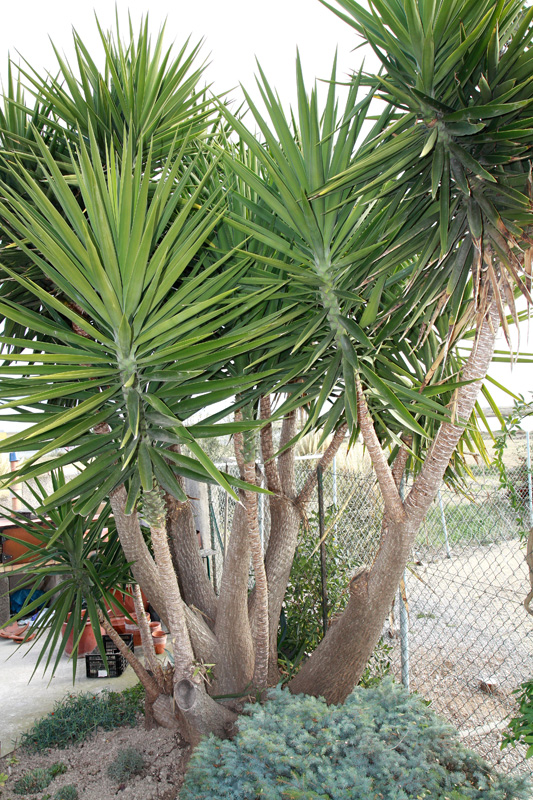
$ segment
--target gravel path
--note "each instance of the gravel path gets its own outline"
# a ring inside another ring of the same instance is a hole
[[[433,560],[416,564],[406,578],[409,610],[410,687],[431,701],[434,709],[452,722],[467,745],[481,753],[489,762],[506,772],[532,773],[533,759],[525,762],[525,747],[500,749],[501,733],[516,706],[513,690],[533,675],[533,618],[528,616],[522,604],[528,589],[528,578],[523,549],[518,539],[498,544],[453,549],[451,560],[436,554]],[[394,674],[400,675],[400,647],[395,638],[393,665]]]

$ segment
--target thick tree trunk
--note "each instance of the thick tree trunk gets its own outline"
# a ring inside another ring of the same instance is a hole
[[[375,562],[372,568],[358,571],[350,583],[350,599],[344,612],[337,621],[332,624],[324,638],[289,685],[290,691],[294,693],[303,693],[325,697],[328,703],[342,703],[359,680],[382,632],[383,624],[389,611],[417,531],[410,530],[406,522],[395,525],[389,524],[383,534],[382,539],[394,538],[398,546],[396,558],[379,565]]]
[[[219,659],[216,666],[213,687],[213,694],[236,694],[242,692],[251,685],[254,668],[254,654],[251,630],[248,614],[248,590],[250,559],[250,549],[246,523],[246,512],[240,503],[235,509],[232,528],[227,548],[218,604],[217,618],[215,630],[219,651]]]
[[[217,609],[217,599],[207,575],[200,553],[200,547],[194,523],[193,513],[189,502],[183,504],[169,495],[165,497],[167,509],[167,529],[172,550],[173,558],[184,600],[189,605],[199,609],[208,625],[214,629]]]
[[[265,426],[261,435],[262,452],[267,480],[267,488],[274,493],[269,499],[270,513],[270,535],[265,560],[266,572],[269,591],[268,597],[269,613],[269,670],[268,681],[269,685],[275,685],[279,679],[277,643],[279,620],[297,544],[300,525],[305,513],[305,507],[312,495],[317,483],[317,472],[313,470],[300,493],[296,494],[294,466],[294,449],[290,449],[280,456],[276,464],[270,426]],[[320,461],[320,465],[324,470],[328,467],[343,442],[348,427],[342,426],[337,432]],[[282,448],[295,435],[295,415],[290,415],[284,420],[280,444]],[[267,398],[263,398],[261,408],[263,419],[270,413],[270,405]],[[253,593],[250,604],[250,616],[253,621],[256,611],[256,597]]]
[[[191,501],[181,502],[166,492],[165,501],[167,512],[167,530],[174,564],[183,598],[186,604],[199,610],[210,628],[214,628],[216,615],[217,601],[213,587],[208,578],[200,553],[199,544]],[[178,482],[186,492],[186,480],[178,476]],[[177,453],[182,453],[179,445],[173,444],[170,449]]]
[[[257,493],[246,490],[243,493],[249,542],[255,581],[255,595],[256,603],[254,623],[251,627],[254,646],[254,667],[253,682],[254,688],[262,689],[267,687],[268,673],[269,651],[269,592],[259,528],[257,505]],[[244,477],[247,482],[255,485],[255,461],[244,463]]]
[[[132,571],[136,581],[142,588],[154,608],[162,619],[167,623],[167,616],[165,596],[161,590],[158,570],[142,534],[138,517],[135,511],[130,515],[125,514],[127,495],[125,487],[121,483],[110,495],[110,502],[116,525],[119,538],[127,561],[133,562]]]
[[[454,422],[442,423],[417,479],[405,503],[401,501],[393,474],[379,445],[360,387],[358,387],[358,408],[361,431],[373,462],[385,503],[385,513],[380,547],[371,567],[357,571],[350,584],[350,599],[342,616],[328,631],[325,637],[288,686],[292,692],[324,696],[329,703],[342,703],[358,681],[382,631],[382,627],[410,553],[419,527],[436,495],[446,468],[469,419],[491,360],[499,321],[497,307],[493,302],[484,320],[476,342],[461,377],[471,382],[457,390]]]

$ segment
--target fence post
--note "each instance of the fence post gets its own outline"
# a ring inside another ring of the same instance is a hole
[[[317,470],[318,504],[319,508],[319,526],[320,548],[321,580],[322,604],[323,635],[326,635],[327,630],[328,608],[327,588],[326,561],[325,542],[323,538],[325,533],[325,516],[323,490],[323,469],[318,465]]]
[[[258,519],[260,538],[262,552],[264,553],[265,549],[264,521],[264,495],[260,493],[258,496]],[[260,487],[262,487],[263,483],[262,478],[261,480]]]
[[[228,515],[229,511],[229,496],[227,492],[225,492],[224,518],[223,541],[224,558],[225,560],[225,555],[227,543]],[[228,465],[226,462],[226,474],[228,471]]]
[[[533,527],[533,496],[532,485],[531,462],[530,437],[530,432],[526,430],[527,456],[528,484],[529,515],[529,523],[530,527]]]
[[[335,516],[337,511],[338,506],[337,497],[337,471],[336,456],[334,456],[332,463],[332,498],[333,504],[335,508]],[[337,529],[337,524],[335,521],[334,531],[335,529],[335,539],[337,539],[338,527]]]
[[[215,527],[216,522],[212,500],[212,489],[209,484],[208,489],[209,517],[210,529],[210,544],[212,552],[211,559],[211,566],[213,589],[216,595],[217,593],[217,581],[216,558]]]
[[[448,537],[447,526],[444,509],[440,488],[439,487],[438,494],[438,500],[440,509],[441,519],[443,529],[445,538],[445,542],[446,552],[447,558],[451,558],[451,554],[450,550]]]
[[[400,584],[398,591],[398,599],[400,623],[401,662],[401,678],[402,684],[409,692],[409,677],[410,668],[409,659],[409,641],[408,616],[406,604],[402,593]],[[407,584],[406,580],[407,570],[404,569],[403,576],[403,580],[405,597],[407,597]],[[402,501],[404,497],[404,479],[402,476],[399,489]]]

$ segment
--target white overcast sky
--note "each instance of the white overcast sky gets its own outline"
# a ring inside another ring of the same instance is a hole
[[[156,33],[166,19],[167,41],[179,47],[190,34],[193,42],[205,39],[204,54],[210,60],[207,76],[217,92],[225,91],[241,82],[248,88],[254,84],[255,60],[257,56],[271,83],[277,87],[283,99],[293,99],[295,53],[298,45],[304,64],[305,73],[308,79],[328,77],[335,50],[338,46],[340,74],[346,74],[360,63],[360,54],[351,52],[356,44],[355,32],[317,0],[268,0],[264,3],[257,0],[198,0],[194,2],[155,0],[149,3],[132,0],[116,0],[120,24],[126,23],[129,11],[135,28],[148,10],[151,30]],[[54,57],[49,38],[68,55],[71,51],[71,31],[74,27],[91,50],[100,51],[94,18],[95,12],[104,29],[114,27],[115,5],[111,0],[63,2],[59,0],[22,0],[4,5],[0,30],[0,71],[4,72],[8,50],[14,59],[18,51],[35,67],[53,70]]]
[[[353,51],[358,42],[355,32],[317,0],[224,0],[199,0],[195,3],[182,0],[154,0],[149,4],[135,0],[117,0],[116,6],[121,24],[126,23],[129,10],[135,29],[148,9],[150,26],[155,34],[166,19],[167,41],[180,47],[189,34],[193,42],[205,39],[203,53],[210,63],[205,76],[216,93],[224,92],[241,83],[256,97],[254,74],[256,56],[285,104],[294,102],[294,70],[296,47],[300,50],[307,82],[329,76],[334,53],[338,50],[338,77],[342,78],[361,65],[362,50]],[[95,12],[105,29],[114,27],[115,4],[109,0],[63,2],[59,0],[21,0],[3,4],[0,31],[0,75],[5,76],[8,52],[17,61],[19,53],[37,69],[54,71],[55,61],[50,39],[68,56],[72,54],[72,28],[76,29],[89,49],[97,54],[101,52],[94,16]],[[495,364],[491,371],[495,378],[513,390],[531,400],[533,389],[533,365],[509,367]],[[528,342],[525,325],[522,335],[522,350],[533,351],[533,326]],[[494,394],[502,405],[510,405],[509,398],[495,390]],[[374,57],[367,55],[367,67],[375,68]]]

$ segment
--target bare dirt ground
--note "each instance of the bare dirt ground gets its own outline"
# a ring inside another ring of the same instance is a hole
[[[443,557],[417,565],[406,575],[409,611],[410,687],[432,702],[432,708],[457,728],[465,745],[475,750],[500,771],[532,774],[533,759],[525,761],[525,747],[500,749],[502,732],[516,709],[516,696],[512,693],[521,683],[533,677],[533,619],[527,615],[522,603],[529,586],[523,548],[517,539],[502,543],[453,549],[451,560]],[[392,670],[400,677],[400,646],[395,639]]]
[[[46,767],[58,761],[67,765],[67,772],[56,777],[45,791],[31,796],[32,800],[42,800],[46,797],[52,797],[63,785],[74,784],[78,790],[79,800],[109,800],[115,796],[121,800],[175,800],[178,796],[189,756],[189,748],[184,745],[175,734],[159,728],[148,732],[141,721],[137,726],[132,728],[120,728],[110,731],[100,731],[87,741],[65,749],[54,749],[38,754],[29,754],[20,749],[0,759],[0,772],[10,776],[0,792],[0,800],[16,800],[21,796],[14,793],[13,788],[18,778],[36,767]],[[107,768],[116,757],[118,753],[126,747],[133,747],[142,754],[146,762],[146,767],[142,773],[121,784],[112,781],[107,774]]]
[[[500,749],[501,735],[517,705],[513,690],[533,675],[533,620],[526,614],[522,604],[528,585],[523,552],[517,540],[484,546],[456,548],[450,558],[427,559],[407,575],[410,639],[410,687],[432,702],[433,709],[448,720],[458,729],[465,744],[478,752],[500,771],[533,774],[533,759],[526,761],[524,747]],[[97,733],[94,738],[74,747],[31,756],[17,750],[14,754],[21,761],[12,765],[10,754],[0,761],[0,773],[9,773],[9,779],[0,794],[0,800],[18,800],[12,789],[17,778],[31,769],[60,761],[67,765],[68,771],[55,779],[44,793],[31,796],[37,800],[53,795],[63,785],[76,784],[80,800],[108,800],[116,796],[124,800],[177,800],[189,753],[175,735],[160,729],[147,733],[141,722],[137,727]],[[119,786],[107,777],[107,767],[124,747],[134,747],[145,756],[148,765],[142,774]],[[400,676],[399,644],[395,644],[392,656],[395,676]]]

